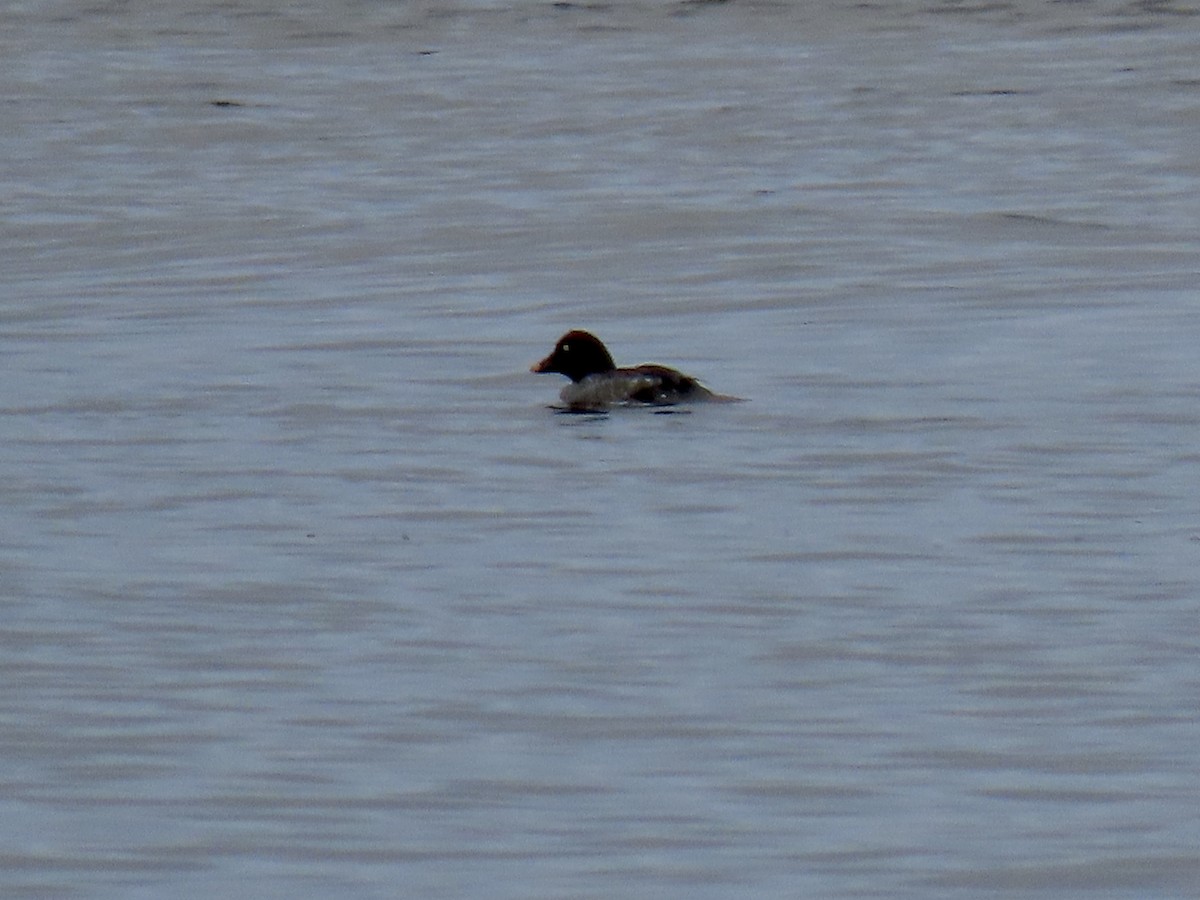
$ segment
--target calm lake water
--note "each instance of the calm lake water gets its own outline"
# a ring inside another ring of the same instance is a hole
[[[1200,14],[1187,2],[576,2],[89,4],[65,1],[8,5],[0,15],[0,354],[4,361],[0,455],[0,894],[7,898],[1137,898],[1200,896]],[[748,402],[672,414],[559,415],[550,409],[563,380],[527,371],[572,326],[595,330],[621,361],[673,364]]]

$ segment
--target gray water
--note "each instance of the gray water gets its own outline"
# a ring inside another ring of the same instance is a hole
[[[301,4],[19,4],[0,12],[0,353],[4,370],[0,451],[0,894],[7,898],[643,898],[1157,898],[1200,896],[1200,15],[1187,2],[607,3],[313,3]],[[673,414],[559,415],[550,409],[563,380],[526,371],[571,326],[596,330],[621,362],[670,363],[750,402]]]

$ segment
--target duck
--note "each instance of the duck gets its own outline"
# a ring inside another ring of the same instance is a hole
[[[551,354],[532,366],[530,371],[537,374],[555,373],[564,375],[572,381],[560,392],[560,397],[570,411],[602,411],[613,405],[648,406],[666,406],[701,401],[731,402],[741,399],[714,393],[694,378],[674,369],[659,364],[643,364],[632,367],[617,367],[604,343],[588,331],[571,330],[558,339]]]

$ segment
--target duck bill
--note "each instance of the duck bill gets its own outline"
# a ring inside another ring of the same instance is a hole
[[[553,371],[550,367],[552,363],[552,358],[553,354],[552,354],[544,359],[532,366],[529,370],[533,373],[540,374]]]

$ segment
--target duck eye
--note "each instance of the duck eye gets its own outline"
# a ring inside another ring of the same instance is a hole
[[[569,348],[570,349],[568,344],[565,343],[561,345],[560,346],[561,351],[565,352],[569,352]]]

